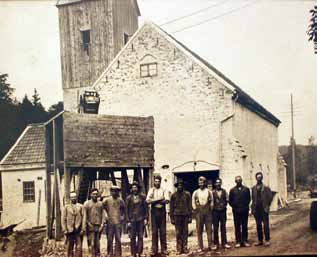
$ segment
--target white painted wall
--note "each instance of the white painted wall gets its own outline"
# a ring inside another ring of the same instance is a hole
[[[18,229],[22,229],[31,227],[36,226],[37,216],[38,203],[39,199],[39,190],[41,190],[40,215],[40,221],[39,225],[46,225],[46,211],[45,188],[45,176],[46,172],[44,168],[40,169],[29,170],[9,171],[2,171],[3,199],[3,211],[2,222],[4,225],[8,224],[17,223],[25,219],[23,223],[16,228]],[[23,181],[34,181],[35,185],[35,202],[23,202]],[[43,179],[38,179],[41,177]]]

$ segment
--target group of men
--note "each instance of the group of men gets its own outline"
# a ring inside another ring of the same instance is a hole
[[[220,247],[219,232],[220,226],[221,246],[227,249],[231,247],[227,241],[226,229],[227,211],[228,204],[232,207],[234,220],[235,230],[236,247],[249,247],[248,238],[248,227],[249,207],[251,200],[250,189],[243,185],[241,175],[235,178],[236,186],[230,190],[229,195],[222,187],[222,182],[220,178],[216,179],[213,189],[207,188],[206,177],[199,177],[198,181],[199,187],[192,195],[184,189],[184,183],[181,179],[175,185],[177,191],[170,196],[161,186],[161,177],[157,175],[154,179],[154,187],[149,189],[147,196],[143,195],[137,182],[132,182],[131,193],[124,202],[120,196],[120,188],[116,186],[111,186],[111,197],[100,199],[99,192],[96,188],[91,191],[90,199],[82,205],[78,203],[76,193],[72,192],[70,195],[71,203],[64,207],[62,223],[67,242],[67,256],[82,257],[82,247],[83,235],[87,235],[87,239],[90,255],[94,257],[100,255],[100,241],[101,233],[106,229],[107,239],[107,253],[109,257],[122,255],[121,242],[121,234],[122,224],[126,222],[130,240],[131,256],[140,257],[143,253],[143,239],[145,227],[148,223],[149,214],[148,210],[150,206],[152,243],[151,256],[158,256],[159,250],[157,245],[160,241],[161,255],[168,255],[166,233],[166,205],[170,203],[170,221],[175,226],[176,234],[176,246],[177,254],[185,254],[190,253],[187,246],[188,236],[188,224],[192,222],[192,217],[195,217],[199,252],[204,251],[203,240],[203,232],[205,226],[208,242],[208,250],[215,250]],[[263,184],[263,174],[259,171],[256,175],[257,184],[252,188],[252,200],[251,209],[256,221],[257,227],[258,241],[255,245],[264,245],[269,246],[270,242],[269,221],[269,209],[273,198],[270,188]],[[113,249],[113,242],[115,238],[115,249]],[[263,225],[265,241],[263,239]]]

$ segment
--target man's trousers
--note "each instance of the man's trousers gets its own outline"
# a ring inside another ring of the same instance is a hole
[[[221,244],[223,245],[227,244],[226,225],[227,216],[226,214],[226,210],[219,211],[217,210],[213,210],[213,217],[214,235],[214,243],[215,245],[219,245],[219,226],[220,224],[221,238]]]
[[[207,206],[200,206],[195,210],[196,214],[196,226],[198,241],[199,248],[203,250],[203,234],[204,226],[205,226],[207,234],[208,243],[208,247],[211,248],[212,246],[212,214],[210,210]]]
[[[69,233],[66,235],[67,253],[67,257],[82,257],[82,237],[79,232],[71,232],[73,233]],[[74,255],[74,251],[75,249],[75,253]]]
[[[131,255],[142,254],[143,250],[143,242],[144,224],[144,220],[140,220],[142,221],[137,221],[131,222],[130,240],[131,240],[130,244],[131,246]]]
[[[269,219],[269,214],[264,211],[263,208],[258,208],[257,210],[256,208],[254,215],[256,222],[257,229],[258,239],[260,242],[263,242],[263,228],[264,226],[264,232],[265,240],[268,241],[270,240],[270,236]],[[263,222],[263,227],[262,228],[262,224]]]
[[[151,210],[151,219],[152,239],[152,252],[155,254],[159,253],[158,252],[158,238],[160,238],[161,251],[164,252],[168,251],[167,250],[166,231],[166,212],[165,207],[161,208],[157,208],[153,207]]]
[[[107,252],[110,257],[117,256],[115,257],[119,257],[122,255],[121,238],[121,224],[113,224],[109,222],[108,225],[107,244]],[[115,237],[115,254],[114,256],[113,249],[113,240]]]
[[[87,236],[87,241],[89,242],[90,246],[90,253],[92,257],[96,257],[100,256],[100,239],[101,233],[99,232],[100,226],[101,225],[93,225],[93,227],[88,229]]]
[[[188,232],[188,216],[186,215],[178,215],[174,217],[175,221],[176,237],[176,247],[178,252],[184,252],[187,250]]]
[[[238,243],[242,244],[247,242],[248,240],[248,220],[249,210],[241,211],[237,211],[233,210],[233,214],[235,230],[235,235],[236,243]]]

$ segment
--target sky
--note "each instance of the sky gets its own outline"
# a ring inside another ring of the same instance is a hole
[[[293,93],[295,114],[294,121],[295,139],[298,144],[307,144],[309,136],[314,136],[317,144],[317,122],[314,117],[317,105],[317,54],[314,54],[313,45],[308,39],[306,32],[309,24],[310,15],[309,10],[317,5],[317,1],[309,0],[137,0],[141,11],[140,26],[146,19],[154,22],[209,62],[237,84],[282,121],[279,130],[279,144],[289,144],[291,133],[290,97]],[[49,1],[44,0],[28,1],[0,0],[0,73],[8,73],[10,82],[19,100],[26,94],[31,96],[35,87],[40,94],[43,105],[47,107],[62,100],[58,15],[54,0]],[[181,20],[176,18],[187,16]]]

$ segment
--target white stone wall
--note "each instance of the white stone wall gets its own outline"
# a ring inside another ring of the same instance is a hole
[[[278,155],[278,128],[271,123],[265,120],[239,104],[235,104],[235,115],[233,119],[234,129],[234,137],[238,140],[240,145],[242,146],[246,153],[246,158],[242,158],[238,159],[238,162],[244,162],[243,167],[243,173],[241,174],[244,178],[245,184],[251,187],[256,183],[255,176],[256,172],[262,171],[264,176],[264,183],[269,186],[273,191],[278,192],[279,190],[279,178],[278,163],[277,159]],[[271,206],[271,210],[277,210],[277,197],[275,197]]]
[[[133,41],[133,51],[130,45],[120,56],[119,61],[114,63],[95,86],[101,97],[99,112],[101,114],[141,116],[153,116],[155,129],[155,170],[160,172],[160,167],[164,164],[168,164],[171,169],[185,162],[195,160],[202,160],[213,163],[219,163],[219,125],[221,120],[232,112],[232,106],[231,93],[218,81],[154,29],[146,25]],[[158,62],[158,77],[140,78],[140,63]]]
[[[5,225],[19,222],[25,219],[23,223],[16,228],[18,229],[29,228],[37,225],[37,214],[39,195],[39,190],[41,190],[40,215],[40,221],[39,225],[46,225],[46,211],[45,188],[45,168],[41,169],[28,170],[12,171],[2,171],[3,199],[3,210],[2,223]],[[35,187],[35,202],[23,202],[23,181],[34,181]]]

